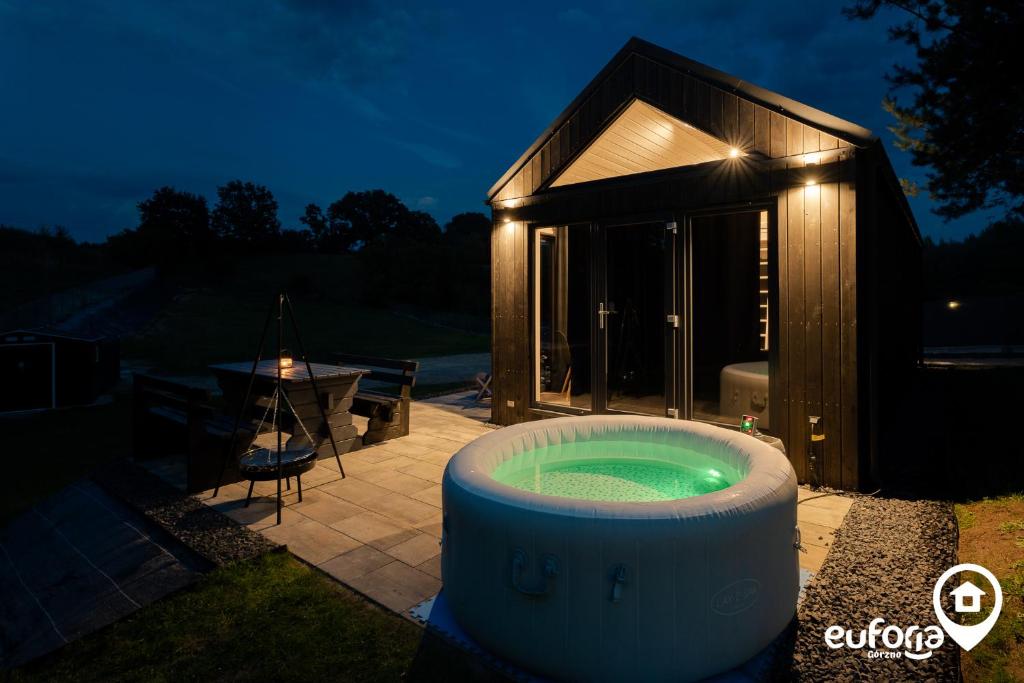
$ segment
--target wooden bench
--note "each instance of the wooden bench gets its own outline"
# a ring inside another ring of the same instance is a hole
[[[337,353],[333,355],[335,362],[340,365],[370,370],[362,379],[397,386],[397,393],[390,393],[373,388],[360,388],[354,396],[351,409],[352,414],[369,418],[368,428],[363,437],[363,444],[367,445],[410,434],[409,407],[412,389],[419,366],[418,361],[402,360]]]
[[[209,390],[139,373],[133,373],[133,451],[139,459],[178,453],[184,453],[186,470],[186,492],[195,493],[215,487],[234,424],[233,418],[218,410],[213,404]],[[239,455],[248,448],[255,435],[253,425],[244,423],[235,444],[235,456]],[[223,483],[229,483],[242,480],[237,468],[237,456],[229,459]]]

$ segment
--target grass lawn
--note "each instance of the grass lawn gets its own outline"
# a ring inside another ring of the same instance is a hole
[[[1013,494],[957,505],[956,512],[960,528],[959,561],[978,564],[990,570],[999,580],[1003,594],[1003,604],[1000,616],[994,628],[982,642],[969,652],[962,652],[962,669],[965,681],[1024,681],[1024,494]],[[979,621],[988,615],[983,613],[978,616]],[[984,578],[978,585],[985,589]]]
[[[353,265],[349,257],[328,255],[277,258],[252,256],[224,284],[187,291],[161,313],[142,334],[123,340],[123,357],[150,361],[159,368],[173,374],[202,374],[210,363],[249,360],[255,354],[264,320],[279,286],[288,285],[303,341],[311,360],[330,361],[332,352],[406,358],[489,351],[489,336],[429,322],[383,308],[364,306],[354,300]],[[297,354],[298,344],[292,337],[285,321],[285,347]],[[264,352],[276,349],[276,328],[273,324]]]
[[[453,656],[448,647],[425,638],[422,629],[367,602],[285,553],[272,553],[260,558],[213,571],[193,588],[153,604],[103,630],[75,642],[13,674],[12,681],[138,681],[343,680],[372,681],[423,680],[460,680],[472,674],[461,656]]]

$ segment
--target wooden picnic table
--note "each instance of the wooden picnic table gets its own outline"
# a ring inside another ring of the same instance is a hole
[[[326,429],[330,429],[339,453],[356,450],[362,445],[357,426],[353,424],[350,410],[360,377],[369,374],[369,370],[317,363],[310,364],[327,420],[325,427],[317,402],[309,372],[302,360],[295,360],[292,366],[281,369],[282,382],[289,401],[306,430],[316,439],[323,435],[323,442],[318,449],[319,457],[332,457],[333,453]],[[244,400],[252,367],[252,361],[211,365],[210,369],[214,374],[223,393],[225,405],[231,415],[236,415]],[[258,362],[250,404],[245,413],[246,420],[259,421],[270,405],[277,380],[277,362],[275,358]],[[301,434],[302,430],[295,422],[284,401],[280,401],[278,411],[283,430],[292,434]]]

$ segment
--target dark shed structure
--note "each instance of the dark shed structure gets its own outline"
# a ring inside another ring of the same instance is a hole
[[[492,361],[494,373],[493,421],[504,425],[565,414],[630,412],[703,420],[736,426],[742,413],[761,417],[761,430],[781,438],[801,480],[849,490],[864,489],[876,480],[920,351],[920,236],[913,216],[881,143],[865,129],[635,38],[626,45],[488,192],[492,215]]]
[[[0,412],[55,408],[92,403],[104,391],[115,385],[119,378],[119,344],[117,338],[103,337],[82,337],[59,331],[39,329],[35,330],[14,330],[0,334],[0,377],[4,377],[3,389],[0,393]]]

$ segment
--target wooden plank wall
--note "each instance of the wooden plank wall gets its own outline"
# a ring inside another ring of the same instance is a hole
[[[531,334],[528,318],[528,294],[527,229],[524,223],[516,221],[507,222],[495,222],[492,228],[492,365],[493,375],[492,420],[499,424],[513,424],[527,419],[531,370],[529,349]]]
[[[530,409],[531,378],[527,225],[579,222],[662,211],[678,212],[746,202],[769,202],[774,205],[777,306],[771,382],[772,430],[782,438],[801,481],[810,481],[808,415],[819,415],[826,438],[820,443],[822,484],[852,490],[860,488],[866,470],[859,451],[861,428],[858,364],[857,199],[854,150],[843,141],[636,54],[616,70],[497,195],[494,207],[492,254],[494,404],[493,419],[500,424],[510,424],[538,417]],[[749,158],[645,177],[631,176],[585,187],[536,192],[580,151],[634,94],[677,117],[739,146],[761,152]],[[809,169],[805,155],[819,151],[840,158]],[[807,186],[804,179],[816,176],[818,184]]]
[[[861,470],[858,443],[857,310],[856,291],[856,195],[853,181],[842,179],[812,186],[779,188],[777,222],[779,362],[771,383],[773,427],[778,424],[789,455],[801,481],[815,481],[808,463],[810,443],[809,416],[820,417],[820,429],[827,438],[816,446],[819,458],[817,480],[826,485],[853,490],[860,486]]]

